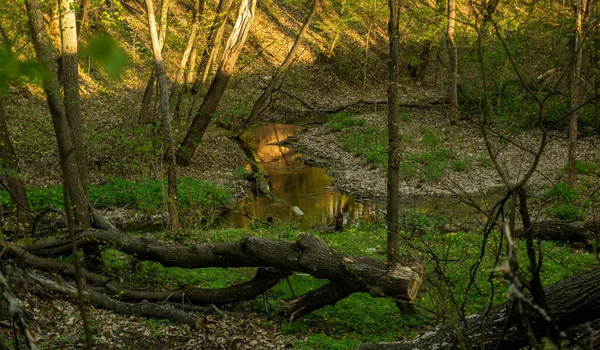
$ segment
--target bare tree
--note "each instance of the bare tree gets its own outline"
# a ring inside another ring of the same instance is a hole
[[[0,155],[2,159],[2,180],[6,182],[6,186],[11,198],[11,200],[16,210],[17,223],[16,232],[21,235],[29,231],[32,221],[31,212],[27,195],[25,191],[25,187],[21,179],[20,174],[17,157],[10,138],[8,131],[6,116],[4,111],[2,99],[0,97]]]
[[[577,183],[576,178],[575,170],[577,147],[577,139],[578,129],[577,125],[578,117],[580,112],[579,107],[581,96],[583,82],[581,78],[581,73],[583,61],[583,19],[586,9],[587,0],[577,0],[575,31],[575,55],[574,64],[572,70],[571,101],[571,112],[569,118],[569,143],[567,165],[567,183],[570,189],[575,189]]]
[[[177,153],[177,163],[183,165],[188,165],[198,146],[212,119],[212,115],[216,110],[227,85],[232,75],[237,60],[246,40],[254,14],[256,4],[256,0],[243,0],[238,11],[237,19],[232,32],[230,35],[223,53],[223,59],[199,110],[195,117],[189,130]]]
[[[455,41],[455,30],[456,8],[456,0],[448,0],[447,32],[447,42],[449,61],[449,83],[447,95],[447,98],[450,105],[449,114],[449,118],[451,122],[455,122],[458,115],[458,102],[457,87],[458,75],[457,71],[458,67],[458,60],[457,49]]]
[[[169,215],[169,226],[172,231],[177,232],[180,227],[177,206],[177,166],[175,163],[175,156],[173,135],[171,125],[171,121],[169,101],[169,90],[167,78],[161,52],[161,48],[158,35],[152,0],[145,0],[149,29],[152,42],[152,47],[155,64],[155,69],[159,85],[161,118],[162,122],[165,152],[165,160],[167,164],[168,180],[168,199],[167,203]]]
[[[263,111],[268,101],[271,97],[277,86],[281,84],[282,79],[296,58],[299,49],[306,32],[307,32],[320,4],[320,0],[313,0],[312,6],[290,50],[282,63],[274,73],[262,94],[254,104],[249,116],[240,126],[236,132],[239,136]]]
[[[398,121],[398,76],[399,54],[399,15],[400,5],[399,0],[388,0],[388,4],[390,15],[388,24],[389,46],[388,75],[388,86],[387,90],[388,100],[388,160],[387,183],[387,214],[386,218],[387,224],[387,257],[388,261],[396,261],[398,258],[399,213],[398,212],[398,191],[400,159],[399,148]]]
[[[153,67],[143,95],[142,102],[140,107],[139,120],[142,123],[150,123],[154,122],[154,114],[151,107],[153,99],[156,80],[157,78],[156,72]],[[163,52],[168,22],[168,11],[170,0],[163,0],[161,3],[161,14],[159,32],[159,41],[161,53]]]

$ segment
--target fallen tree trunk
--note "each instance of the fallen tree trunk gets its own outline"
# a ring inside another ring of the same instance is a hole
[[[492,308],[489,312],[468,316],[465,321],[441,325],[422,333],[409,342],[361,344],[358,348],[364,350],[401,349],[436,349],[440,350],[449,349],[518,349],[528,345],[526,330],[523,328],[519,312],[506,303]],[[590,271],[576,275],[544,288],[546,295],[549,311],[553,321],[560,330],[566,330],[572,327],[597,319],[600,314],[600,268],[596,268]],[[530,318],[533,331],[538,339],[544,337],[544,327],[538,312]]]
[[[592,221],[542,221],[532,225],[533,236],[538,239],[542,240],[546,240],[564,243],[577,247],[584,248],[589,251],[595,250],[600,244],[600,222]],[[523,229],[516,230],[516,234],[519,238],[523,236]]]
[[[183,311],[177,309],[172,306],[165,306],[159,305],[145,301],[138,303],[130,303],[117,300],[98,292],[91,290],[84,291],[85,298],[94,306],[114,311],[123,314],[168,319],[174,322],[188,325],[191,329],[201,329],[204,323],[204,319],[196,317]],[[47,290],[66,296],[73,299],[77,297],[77,289],[72,285],[65,283],[58,283],[42,276],[30,273],[28,277]]]
[[[248,237],[239,242],[207,243],[187,247],[167,244],[148,237],[138,238],[113,230],[86,230],[77,235],[77,246],[87,246],[106,245],[125,253],[135,256],[139,259],[156,261],[167,267],[199,268],[212,267],[259,267],[274,268],[279,270],[265,275],[258,274],[248,287],[233,286],[228,288],[239,292],[230,295],[238,295],[254,297],[276,284],[279,279],[285,276],[284,271],[295,271],[307,273],[317,278],[328,279],[331,283],[330,293],[325,298],[323,289],[318,289],[305,295],[286,302],[285,314],[297,316],[305,314],[327,305],[331,305],[350,294],[357,292],[366,292],[375,297],[387,297],[406,302],[410,302],[415,298],[422,279],[423,266],[415,262],[408,263],[404,265],[397,263],[392,264],[370,258],[346,255],[333,250],[312,235],[305,233],[298,234],[296,242],[276,241],[262,238]],[[34,261],[42,256],[53,257],[70,254],[70,243],[68,239],[63,238],[39,243],[22,248],[13,247],[14,256],[19,256],[26,260]],[[188,287],[182,291],[172,291],[167,293],[151,292],[137,293],[113,284],[112,291],[133,298],[144,298],[154,300],[164,298],[167,294],[184,293],[187,297],[196,296],[197,302],[202,304],[241,301],[241,298],[223,300],[214,295],[211,297],[206,290],[193,290]],[[69,269],[53,259],[44,259],[50,262],[37,261],[38,266],[51,265],[64,271]]]

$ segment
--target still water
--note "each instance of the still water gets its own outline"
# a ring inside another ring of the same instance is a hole
[[[353,224],[358,218],[367,219],[373,214],[374,204],[370,203],[360,203],[351,198],[332,190],[331,185],[332,179],[326,174],[324,169],[306,165],[299,159],[300,155],[289,148],[281,145],[282,141],[299,133],[303,128],[297,125],[283,124],[268,124],[254,127],[242,136],[242,140],[254,150],[257,161],[268,176],[267,181],[276,199],[271,199],[257,195],[249,190],[247,198],[239,202],[237,206],[227,217],[228,224],[233,227],[248,227],[251,221],[250,217],[257,219],[266,220],[270,217],[276,220],[291,221],[297,222],[301,228],[305,229],[323,226],[333,226],[334,218],[338,212],[343,213],[346,224]],[[292,209],[295,205],[305,214],[300,216],[293,214]]]

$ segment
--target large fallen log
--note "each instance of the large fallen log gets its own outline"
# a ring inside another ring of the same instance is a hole
[[[343,254],[332,249],[312,235],[305,233],[299,233],[296,242],[279,241],[253,237],[248,237],[238,242],[211,243],[197,244],[193,246],[181,246],[164,243],[149,237],[138,238],[113,230],[87,230],[78,234],[76,239],[78,246],[106,245],[140,259],[156,261],[167,267],[199,268],[212,267],[263,267],[274,268],[284,271],[295,271],[309,274],[317,278],[329,280],[336,291],[344,291],[332,297],[325,297],[317,290],[288,302],[285,309],[288,316],[305,314],[327,305],[333,304],[345,296],[357,292],[366,292],[375,297],[386,297],[405,302],[411,302],[415,298],[422,279],[423,266],[417,262],[397,263],[392,264],[369,258]],[[60,238],[23,247],[28,253],[37,256],[53,257],[70,254],[70,241],[66,238]],[[274,284],[268,279],[255,290],[264,286],[268,288]],[[136,293],[140,295],[164,296],[164,293]],[[211,299],[204,299],[203,304],[209,303]],[[135,293],[126,294],[133,297]]]
[[[454,349],[518,349],[528,345],[526,330],[523,328],[519,312],[508,304],[503,304],[492,308],[489,312],[468,316],[465,321],[441,325],[422,333],[409,342],[361,344],[358,348],[363,350],[403,349],[435,349],[439,350]],[[597,319],[600,314],[600,268],[596,268],[590,271],[572,276],[559,282],[544,288],[546,295],[549,311],[558,329],[565,330]],[[544,336],[544,328],[538,312],[530,318],[535,336],[539,339]]]
[[[534,237],[538,239],[565,243],[575,247],[584,248],[589,251],[595,251],[600,245],[600,222],[592,221],[542,221],[533,224],[531,229]],[[516,231],[517,236],[523,236],[523,228]]]

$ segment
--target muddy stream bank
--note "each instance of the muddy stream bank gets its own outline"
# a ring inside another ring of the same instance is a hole
[[[274,198],[257,195],[255,191],[249,190],[246,197],[238,202],[232,211],[225,217],[226,225],[232,227],[248,227],[254,218],[265,221],[278,220],[297,223],[301,229],[331,229],[335,224],[336,215],[343,215],[344,225],[354,225],[360,220],[370,220],[384,215],[385,203],[373,196],[369,198],[362,195],[360,200],[337,191],[332,185],[333,180],[322,167],[306,164],[306,157],[289,146],[285,139],[296,137],[305,127],[290,124],[273,123],[255,126],[242,136],[242,140],[253,150],[258,164],[264,169],[267,182]],[[473,211],[463,205],[459,205],[455,199],[447,196],[409,197],[401,200],[401,209],[414,209],[446,214],[460,221],[471,220]],[[249,164],[246,170],[250,170]]]

